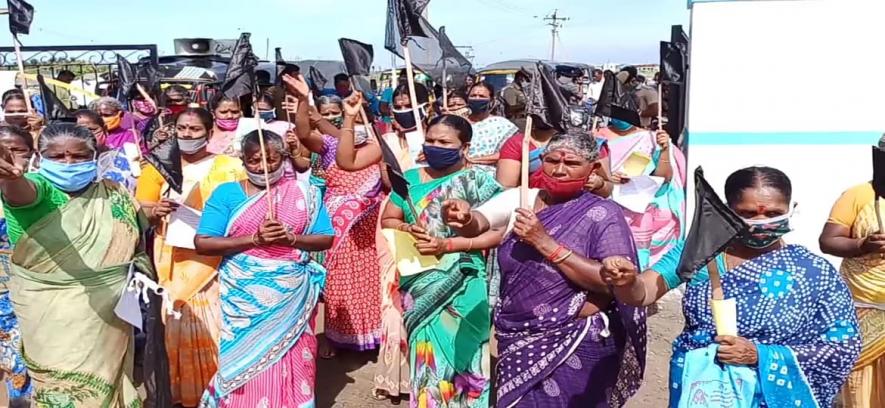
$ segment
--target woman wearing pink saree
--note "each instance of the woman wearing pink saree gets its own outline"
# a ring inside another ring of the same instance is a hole
[[[598,131],[597,136],[606,140],[609,148],[612,174],[612,180],[616,185],[629,183],[631,177],[650,176],[663,178],[663,183],[645,210],[640,212],[624,208],[625,215],[632,231],[638,254],[639,263],[643,269],[654,264],[676,244],[685,235],[685,195],[684,188],[686,179],[685,160],[681,151],[677,148],[671,148],[670,137],[664,130],[656,132],[636,127],[626,122],[612,118],[608,127]],[[628,174],[639,156],[649,160],[644,168],[637,174]],[[618,202],[618,196],[615,192],[613,199]]]
[[[309,259],[309,251],[325,250],[331,246],[334,233],[329,216],[318,196],[316,189],[286,174],[289,161],[283,159],[301,148],[293,136],[286,151],[281,136],[265,131],[268,178],[264,175],[258,132],[250,132],[242,142],[243,161],[249,180],[223,184],[215,190],[206,205],[195,242],[197,251],[202,254],[225,257],[220,266],[222,328],[218,371],[203,396],[201,407],[251,408],[256,407],[311,407],[315,406],[316,342],[314,327],[315,308],[326,279],[326,269]]]

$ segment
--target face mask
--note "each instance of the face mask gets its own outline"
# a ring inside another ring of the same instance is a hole
[[[180,151],[185,154],[193,154],[198,152],[208,144],[208,140],[205,136],[201,138],[193,139],[183,139],[179,138],[178,143]]]
[[[281,163],[277,170],[272,172],[268,173],[268,180],[272,186],[277,183],[281,179],[285,172],[285,163]],[[259,173],[253,173],[246,171],[250,183],[259,187],[266,187],[265,178],[263,172]]]
[[[135,99],[137,100],[133,100],[133,105],[136,110],[140,113],[146,115],[153,115],[157,110],[155,106],[146,100]]]
[[[609,126],[613,128],[618,131],[626,131],[634,127],[633,125],[627,122],[618,119],[612,118],[611,117],[609,124]]]
[[[108,131],[112,131],[117,129],[120,127],[122,115],[122,112],[118,112],[115,116],[109,117],[102,117]]]
[[[357,146],[364,144],[368,141],[369,135],[366,127],[361,125],[354,126],[354,145]]]
[[[271,111],[259,111],[259,116],[263,121],[268,122],[273,121],[275,118],[275,111],[269,110]]]
[[[477,114],[484,113],[490,109],[491,100],[487,99],[468,99],[468,106],[473,114]]]
[[[750,227],[749,232],[741,238],[742,243],[749,248],[762,249],[769,247],[777,242],[786,234],[791,231],[790,220],[793,214],[785,214],[785,215],[772,218],[762,219],[743,219]]]
[[[406,109],[404,110],[393,110],[394,119],[399,125],[403,130],[409,130],[416,129],[417,127],[412,109]],[[422,121],[426,116],[422,105],[419,109],[419,114]]]
[[[563,180],[555,178],[546,174],[542,169],[533,173],[530,177],[530,187],[539,189],[544,191],[556,200],[565,200],[573,198],[577,196],[583,191],[586,181],[581,179],[567,180]]]
[[[219,130],[226,131],[233,131],[237,129],[239,121],[239,119],[235,118],[233,119],[215,119],[215,123]]]
[[[41,159],[38,173],[44,177],[54,185],[63,191],[71,193],[83,190],[91,183],[97,179],[98,169],[97,162],[95,159],[86,162],[69,164],[45,159]]]
[[[471,112],[470,108],[466,107],[465,107],[458,109],[454,110],[450,110],[446,113],[458,116],[466,118]]]
[[[452,166],[458,163],[462,160],[462,152],[461,148],[446,148],[435,146],[423,144],[423,150],[428,166],[435,170],[443,170]]]
[[[330,116],[324,118],[336,127],[340,129],[343,125],[343,119],[344,119],[342,115],[338,115],[336,116]]]
[[[176,116],[187,109],[187,105],[172,105],[167,107],[167,108],[172,116]]]

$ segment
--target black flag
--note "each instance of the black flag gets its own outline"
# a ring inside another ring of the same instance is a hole
[[[382,153],[382,158],[385,164],[387,170],[388,178],[391,184],[391,189],[401,197],[405,198],[409,198],[409,184],[405,178],[396,156],[392,151],[385,141],[381,140],[380,145]]]
[[[136,65],[136,82],[141,85],[149,94],[153,93],[155,95],[159,94],[162,75],[159,70],[158,66],[151,62],[145,62]]]
[[[45,113],[48,120],[64,120],[73,118],[73,115],[67,107],[52,90],[48,87],[42,74],[37,74],[37,81],[39,85]]]
[[[430,0],[389,0],[388,9],[388,21],[391,19],[396,22],[396,26],[399,32],[399,41],[404,44],[410,37],[429,37],[422,23],[422,13]]]
[[[343,58],[348,74],[352,76],[359,75],[370,75],[374,54],[372,45],[363,43],[355,40],[344,38],[340,38],[339,43]]]
[[[234,99],[238,99],[243,96],[252,94],[255,89],[255,74],[254,70],[258,62],[256,57],[253,53],[249,39],[250,33],[242,33],[235,45],[232,54],[221,89],[225,96]]]
[[[116,54],[117,64],[117,78],[118,82],[116,99],[125,105],[127,104],[132,91],[137,82],[137,75],[131,63],[119,54]]]
[[[173,190],[180,194],[182,193],[183,177],[180,152],[177,139],[174,135],[168,135],[168,138],[153,147],[145,158],[160,174],[170,187]]]
[[[282,54],[280,46],[275,49],[276,78],[275,82],[278,86],[282,85],[282,75],[285,69],[287,64]]]
[[[9,25],[11,33],[15,35],[22,34],[29,34],[30,26],[32,23],[34,15],[34,7],[24,0],[7,0],[9,19]]]
[[[880,197],[885,197],[885,150],[877,146],[872,146],[873,156],[873,186],[877,196]]]
[[[748,231],[748,226],[728,207],[724,204],[704,178],[702,168],[698,167],[695,171],[695,184],[696,206],[691,225],[677,271],[683,281],[690,281],[701,267],[705,266],[727,247],[733,240]]]
[[[308,72],[308,78],[309,84],[314,92],[318,94],[322,92],[325,87],[327,82],[326,78],[320,70],[315,67],[316,66],[310,65]]]
[[[686,76],[685,63],[685,59],[680,47],[671,42],[660,41],[660,80],[665,83],[684,83]]]
[[[569,107],[566,99],[562,94],[552,71],[549,66],[541,62],[536,62],[536,70],[532,78],[527,95],[527,100],[526,113],[535,116],[534,120],[539,120],[561,132],[565,132],[570,122],[569,117]]]
[[[622,84],[614,74],[609,71],[605,72],[605,80],[595,112],[595,115],[608,117],[621,120],[629,123],[635,126],[641,126],[641,121],[639,116],[637,103],[631,94],[625,91]]]
[[[445,65],[446,76],[452,79],[446,83],[451,87],[459,87],[464,85],[467,76],[475,73],[469,60],[462,55],[452,44],[442,28],[438,32],[424,17],[418,16],[418,23],[425,36],[416,36],[410,37],[410,50],[412,65],[431,77],[437,83],[443,83],[443,66]],[[404,57],[401,34],[395,20],[395,14],[388,13],[387,28],[385,39],[385,49],[402,58]],[[389,7],[393,6],[393,1],[389,1]]]

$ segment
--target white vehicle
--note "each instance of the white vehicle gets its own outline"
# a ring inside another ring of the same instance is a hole
[[[819,253],[818,237],[834,202],[845,189],[872,178],[871,146],[877,143],[885,128],[885,82],[867,80],[880,67],[885,66],[885,53],[878,52],[877,40],[882,38],[881,17],[885,15],[885,0],[816,0],[770,1],[690,0],[691,20],[687,131],[689,179],[696,166],[703,166],[707,180],[722,195],[725,179],[733,170],[752,165],[767,165],[784,171],[793,183],[793,199],[799,206],[793,224],[796,231],[786,237]],[[689,215],[693,210],[693,182],[689,180]]]

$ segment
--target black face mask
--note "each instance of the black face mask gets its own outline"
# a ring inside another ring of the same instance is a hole
[[[484,113],[490,109],[491,100],[485,99],[468,99],[468,106],[473,114]]]
[[[418,128],[415,119],[414,114],[412,109],[408,109],[406,110],[394,110],[393,113],[394,119],[399,125],[404,130],[410,130]],[[425,117],[424,110],[419,108],[419,114],[423,121]]]

